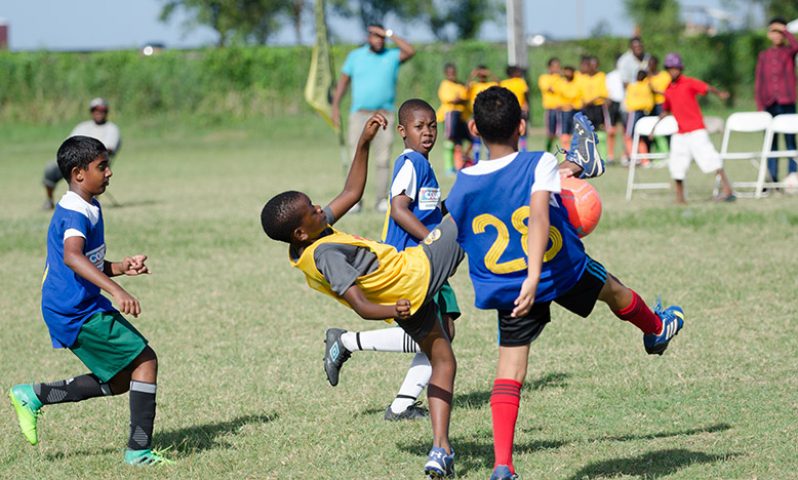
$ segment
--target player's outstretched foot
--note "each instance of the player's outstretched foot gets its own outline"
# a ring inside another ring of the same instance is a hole
[[[509,466],[505,465],[497,465],[494,469],[492,474],[489,480],[514,480],[518,479],[518,475],[512,472]]]
[[[438,447],[433,447],[429,453],[427,461],[424,468],[424,472],[430,480],[431,479],[453,478],[455,476],[454,467],[454,451],[450,454],[446,453],[445,449]]]
[[[37,424],[38,418],[41,412],[42,404],[35,393],[31,384],[20,384],[12,387],[9,392],[9,397],[15,409],[21,431],[31,445],[35,445],[38,443]]]
[[[676,336],[682,328],[684,324],[684,313],[682,308],[678,306],[670,306],[663,310],[660,300],[654,308],[654,313],[658,315],[662,321],[662,331],[658,334],[644,334],[643,340],[645,349],[648,354],[653,354],[662,355],[672,338]]]
[[[580,112],[575,115],[573,120],[574,124],[571,144],[565,159],[582,167],[582,172],[579,178],[594,178],[603,174],[605,169],[604,162],[599,153],[597,148],[598,144],[598,139],[593,126],[589,119],[585,115]]]
[[[326,331],[325,343],[324,367],[327,378],[331,386],[337,386],[339,379],[339,373],[342,366],[350,357],[352,353],[341,343],[341,335],[347,332],[346,330],[335,328],[331,328]]]
[[[414,420],[428,417],[428,410],[421,406],[421,402],[418,401],[408,406],[404,411],[395,414],[389,405],[384,414],[384,419],[388,421]]]
[[[151,449],[141,450],[136,450],[126,449],[124,456],[124,460],[126,464],[134,466],[143,466],[164,465],[173,464],[174,462],[166,458],[160,453]]]

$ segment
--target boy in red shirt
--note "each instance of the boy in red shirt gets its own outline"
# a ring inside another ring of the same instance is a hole
[[[683,65],[681,57],[676,53],[668,53],[663,64],[673,80],[664,92],[665,100],[660,118],[670,115],[674,116],[678,124],[678,133],[671,137],[671,154],[669,164],[670,173],[675,182],[676,204],[686,204],[684,189],[684,180],[691,161],[694,160],[704,173],[715,172],[720,178],[722,193],[716,200],[730,202],[736,200],[729,181],[723,169],[722,159],[712,143],[704,124],[701,110],[696,96],[713,93],[723,100],[729,99],[729,94],[694,78],[682,75]]]

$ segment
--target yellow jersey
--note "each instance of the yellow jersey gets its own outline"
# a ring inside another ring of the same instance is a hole
[[[578,110],[582,108],[583,104],[582,82],[576,79],[576,77],[571,81],[564,79],[557,84],[557,92],[561,100],[561,109],[564,111]]]
[[[652,89],[663,93],[654,93],[654,104],[663,104],[665,101],[664,92],[667,88],[671,82],[671,77],[668,72],[663,70],[653,76],[649,77],[650,84]]]
[[[452,111],[457,111],[464,112],[467,106],[463,103],[455,103],[460,100],[466,100],[468,97],[468,89],[464,84],[444,79],[441,83],[438,90],[438,95],[441,105],[436,113],[438,123],[444,121],[445,115]]]
[[[562,101],[557,92],[559,82],[563,81],[563,78],[558,74],[548,74],[543,74],[538,77],[538,86],[540,90],[542,99],[542,107],[546,110],[551,110],[560,108]]]
[[[639,111],[650,112],[654,106],[654,96],[651,90],[649,80],[645,79],[646,80],[633,82],[627,86],[625,100],[626,110],[630,112],[635,111]]]
[[[529,89],[528,85],[525,79],[520,77],[515,77],[502,80],[498,85],[505,88],[515,94],[522,109],[525,109],[527,105],[527,96]]]
[[[292,265],[304,272],[307,283],[311,288],[326,294],[351,308],[349,304],[332,290],[329,283],[318,269],[315,262],[314,253],[319,246],[329,243],[343,244],[366,248],[377,256],[378,266],[375,271],[357,278],[355,283],[370,302],[387,306],[394,306],[399,299],[408,299],[411,305],[411,314],[415,313],[425,302],[431,276],[429,259],[421,246],[411,247],[399,252],[392,246],[358,236],[348,234],[332,229],[333,233],[320,238],[304,249],[298,259],[289,258]]]
[[[603,105],[608,97],[609,95],[606,83],[606,76],[604,72],[598,72],[593,75],[583,75],[580,77],[583,89],[583,102],[587,103],[592,101],[592,105]]]
[[[478,94],[487,89],[493,86],[497,86],[499,84],[496,82],[490,81],[488,82],[471,82],[468,86],[468,90],[469,110],[473,111],[474,100]]]

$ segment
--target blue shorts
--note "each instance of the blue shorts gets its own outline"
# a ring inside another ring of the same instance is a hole
[[[545,109],[544,112],[544,123],[546,131],[549,136],[559,136],[561,133],[561,121],[560,114],[561,112],[557,109]]]
[[[627,112],[627,119],[625,127],[625,133],[628,138],[633,138],[634,134],[634,128],[637,122],[644,117],[648,115],[646,111],[635,111]]]
[[[573,118],[577,112],[575,109],[570,111],[561,111],[560,120],[561,130],[561,134],[565,134],[570,135],[573,133]]]

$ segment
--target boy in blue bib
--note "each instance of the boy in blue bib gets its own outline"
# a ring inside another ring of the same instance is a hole
[[[494,434],[495,465],[492,480],[516,478],[511,456],[522,383],[526,375],[529,347],[550,320],[550,305],[552,301],[583,317],[588,317],[598,299],[605,302],[616,316],[632,323],[642,331],[645,350],[650,354],[662,354],[683,324],[684,314],[679,306],[652,311],[638,295],[605,270],[601,264],[587,256],[560,198],[560,171],[554,155],[542,152],[518,152],[518,139],[526,128],[517,99],[509,90],[495,86],[479,94],[474,104],[474,118],[468,123],[472,134],[481,137],[492,157],[460,171],[450,194],[445,203],[458,228],[458,241],[469,256],[469,269],[478,308],[497,310],[499,326],[499,361],[491,399]],[[595,144],[595,135],[591,125],[576,114],[574,139],[578,144],[587,138]]]

